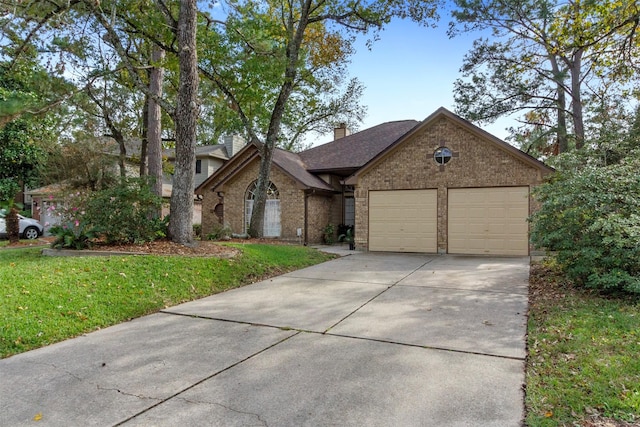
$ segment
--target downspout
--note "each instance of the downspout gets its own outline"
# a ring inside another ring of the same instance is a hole
[[[308,204],[309,190],[305,190],[304,193],[304,242],[304,246],[308,246]]]

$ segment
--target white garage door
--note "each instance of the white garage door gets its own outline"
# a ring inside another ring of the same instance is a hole
[[[448,189],[448,252],[462,254],[523,255],[528,255],[528,225],[527,220],[529,209],[529,187],[502,187],[492,188]]]
[[[369,251],[416,252],[437,253],[437,190],[411,190],[369,191]]]

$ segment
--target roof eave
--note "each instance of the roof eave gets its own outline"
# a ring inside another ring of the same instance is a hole
[[[300,189],[306,191],[312,189],[326,191],[335,191],[332,189],[324,188],[306,184],[300,179],[290,172],[284,167],[280,164],[274,159],[273,162],[281,171],[291,178],[294,182],[298,183]],[[320,178],[315,177],[319,180]]]
[[[308,172],[315,175],[326,174],[330,174],[342,176],[348,176],[354,173],[364,165],[359,165],[361,166],[353,167],[354,166],[339,168],[313,169],[308,169]]]

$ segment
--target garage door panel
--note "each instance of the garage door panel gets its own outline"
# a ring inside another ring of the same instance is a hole
[[[489,218],[489,219],[498,218],[502,219],[504,218],[508,218],[509,216],[509,211],[508,213],[506,208],[500,207],[491,206],[488,208]],[[484,209],[480,209],[478,208],[473,210],[477,212],[477,214],[483,215],[485,213]]]
[[[396,191],[370,191],[369,196],[369,251],[422,252],[437,252],[437,190],[398,190]]]
[[[448,189],[448,253],[475,254],[515,255],[528,255],[528,226],[527,219],[529,208],[528,202],[529,192],[528,187],[511,187],[503,188],[496,187],[490,188]]]
[[[496,238],[505,238],[508,236],[509,232],[505,230],[503,225],[499,224],[489,224],[487,228],[487,233],[491,235],[496,236]]]
[[[519,225],[512,225],[508,227],[507,226],[507,231],[510,235],[519,234],[523,232],[522,227]]]

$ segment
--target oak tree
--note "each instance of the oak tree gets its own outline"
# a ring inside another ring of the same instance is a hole
[[[457,9],[452,13],[457,22],[450,27],[450,34],[455,35],[461,32],[491,31],[491,38],[481,38],[475,41],[472,49],[466,56],[461,70],[463,77],[457,80],[455,86],[455,99],[458,112],[474,121],[486,122],[516,112],[530,112],[522,118],[525,124],[537,127],[536,135],[543,138],[554,134],[555,152],[565,152],[572,146],[582,148],[585,140],[585,109],[591,112],[590,101],[606,98],[613,92],[625,91],[636,76],[638,45],[637,35],[640,12],[637,2],[630,0],[581,1],[531,0],[455,0]]]
[[[367,2],[348,2],[337,0],[302,0],[296,1],[274,0],[259,1],[247,0],[227,1],[229,12],[223,21],[209,18],[206,35],[209,55],[205,54],[201,68],[203,75],[214,83],[232,110],[236,112],[249,138],[260,149],[260,162],[256,193],[248,233],[253,236],[262,236],[266,198],[274,149],[284,141],[283,129],[289,128],[292,141],[324,117],[338,114],[336,106],[345,111],[352,109],[352,114],[357,117],[363,112],[355,105],[349,103],[350,96],[356,96],[361,89],[355,80],[349,84],[344,97],[337,96],[320,108],[306,108],[319,100],[314,94],[321,93],[332,87],[331,81],[345,74],[345,65],[352,50],[355,35],[379,30],[394,17],[410,17],[424,23],[435,16],[434,2],[428,1],[411,1],[379,0]],[[313,112],[305,118],[305,111]]]

